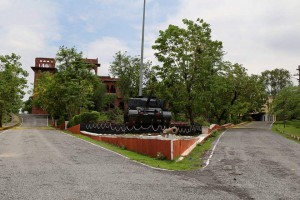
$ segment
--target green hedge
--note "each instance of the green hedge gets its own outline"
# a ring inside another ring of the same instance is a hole
[[[69,121],[68,126],[69,127],[71,127],[81,123],[96,122],[104,122],[108,120],[108,118],[106,114],[104,113],[100,113],[96,111],[92,111],[90,112],[86,112],[79,114],[81,115],[76,115]]]

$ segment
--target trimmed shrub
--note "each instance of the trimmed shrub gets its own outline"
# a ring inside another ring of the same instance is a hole
[[[82,123],[81,122],[81,116],[79,115],[75,115],[73,118],[75,125]]]
[[[104,122],[108,121],[108,116],[104,113],[100,113],[99,117],[98,122]]]
[[[113,109],[112,109],[107,112],[107,116],[110,121],[113,121],[119,123],[117,122],[121,122],[122,124],[123,120],[123,113],[119,108],[115,108]]]
[[[94,122],[98,122],[99,116],[100,118],[100,113],[96,111],[91,111],[93,112],[87,112],[80,114],[81,119],[80,122],[83,123]]]
[[[74,118],[70,119],[70,120],[67,126],[69,128],[76,125],[74,121]]]

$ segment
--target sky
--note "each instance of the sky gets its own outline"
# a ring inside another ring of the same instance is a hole
[[[23,68],[31,74],[28,78],[29,87],[32,87],[33,75],[31,68],[36,57],[47,57],[54,58],[60,46],[73,47],[82,52],[84,57],[91,58],[98,58],[101,66],[98,70],[98,75],[109,75],[109,65],[113,60],[113,56],[119,51],[127,51],[128,55],[135,56],[141,54],[141,47],[143,0],[0,0],[0,55],[7,55],[13,53],[20,55]],[[183,26],[182,19],[187,19],[195,21],[199,18],[210,24],[212,31],[212,40],[223,41],[223,49],[226,53],[224,60],[241,64],[247,69],[249,74],[259,74],[263,71],[278,68],[288,69],[292,75],[297,73],[297,68],[300,63],[300,16],[299,12],[300,0],[170,0],[146,0],[145,38],[144,59],[157,63],[152,46],[159,34],[159,30],[166,30],[169,24]],[[296,77],[292,78],[296,84]]]

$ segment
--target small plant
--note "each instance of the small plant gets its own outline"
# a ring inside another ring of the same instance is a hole
[[[121,143],[120,147],[122,150],[126,150],[126,146],[122,144]]]
[[[160,152],[157,152],[157,159],[160,160],[165,160],[166,158],[167,157]]]

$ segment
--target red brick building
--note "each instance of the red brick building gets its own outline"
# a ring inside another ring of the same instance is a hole
[[[31,67],[34,72],[34,89],[33,100],[35,97],[35,90],[37,86],[37,80],[42,73],[48,72],[53,73],[53,74],[57,72],[57,68],[55,66],[55,59],[53,58],[36,58],[35,61],[35,66]],[[124,108],[124,104],[122,100],[121,94],[118,87],[117,87],[116,83],[118,80],[118,78],[112,78],[109,76],[99,76],[100,81],[102,81],[106,88],[106,92],[110,94],[114,94],[116,95],[116,99],[113,106],[115,107]],[[94,69],[96,75],[98,71],[98,67],[100,67],[100,63],[98,63],[98,58],[96,59],[85,59],[86,62],[94,65]],[[33,107],[32,110],[32,114],[47,114],[47,112],[42,109],[37,107]]]
[[[110,94],[114,94],[116,95],[116,99],[114,103],[114,107],[118,107],[122,109],[124,109],[124,102],[123,104],[121,93],[119,89],[116,84],[118,80],[118,78],[113,78],[109,76],[99,76],[100,80],[105,84],[106,89],[106,93]]]
[[[55,67],[55,59],[53,58],[36,58],[35,61],[35,66],[33,67],[31,67],[34,72],[34,89],[33,100],[35,97],[35,90],[37,86],[37,80],[42,73],[49,72],[53,74],[58,70]],[[48,113],[44,110],[40,108],[33,106],[32,110],[32,114],[46,114]]]

